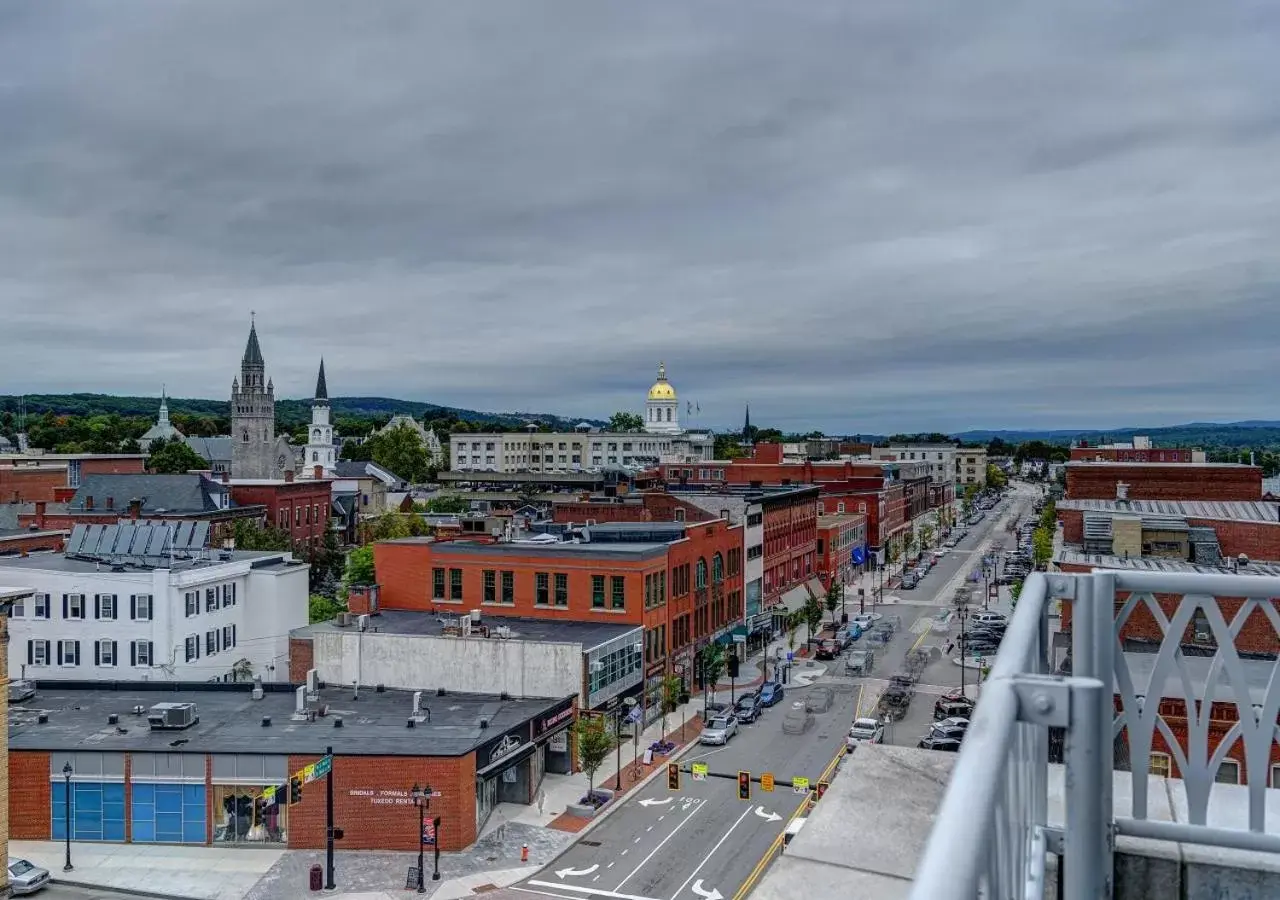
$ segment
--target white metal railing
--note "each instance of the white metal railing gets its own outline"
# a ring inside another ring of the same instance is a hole
[[[1266,789],[1280,706],[1280,669],[1273,660],[1242,659],[1237,645],[1247,622],[1261,650],[1280,648],[1280,578],[1121,571],[1076,575],[1033,575],[1026,581],[1000,651],[988,677],[915,879],[912,900],[934,900],[939,897],[1043,900],[1046,853],[1060,852],[1062,895],[1067,900],[1110,898],[1115,834],[1280,853],[1280,835],[1266,834]],[[1115,745],[1128,748],[1127,766],[1144,776],[1149,770],[1157,733],[1170,753],[1187,790],[1189,823],[1149,820],[1146,776],[1133,778],[1132,817],[1115,817],[1112,793]],[[1209,825],[1209,799],[1220,766],[1235,746],[1243,746],[1249,801],[1248,830]],[[1052,598],[1071,603],[1071,675],[1051,675],[1047,623]],[[1049,728],[1064,730],[1065,820],[1060,828],[1047,821]],[[1160,632],[1154,654],[1125,654],[1120,634],[1140,610]],[[1184,703],[1187,739],[1180,743],[1161,711],[1161,700]],[[1211,740],[1213,704],[1235,707],[1235,719],[1215,745]],[[1191,630],[1213,649],[1212,656],[1187,656],[1181,648]],[[1272,629],[1270,637],[1257,638],[1262,622]]]

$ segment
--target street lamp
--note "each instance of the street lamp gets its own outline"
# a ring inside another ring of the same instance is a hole
[[[417,833],[419,846],[417,874],[417,893],[425,893],[424,878],[424,853],[423,849],[425,841],[425,817],[429,808],[432,790],[428,783],[424,788],[415,783],[410,792],[413,803],[419,809],[419,821]]]
[[[64,799],[64,808],[65,860],[63,871],[68,872],[73,870],[71,855],[71,831],[72,827],[71,806],[71,779],[74,769],[68,760],[62,770],[65,782]]]
[[[958,615],[961,627],[960,636],[961,661],[960,663],[961,697],[967,699],[967,695],[965,687],[965,669],[967,664],[966,645],[967,641],[965,628],[968,615],[968,609],[967,605],[961,605],[958,611]]]

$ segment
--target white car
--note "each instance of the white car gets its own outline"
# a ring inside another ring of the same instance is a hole
[[[883,724],[876,719],[860,717],[854,720],[846,738],[846,745],[847,751],[851,752],[858,744],[865,743],[879,744],[883,743],[884,733]]]
[[[45,887],[49,879],[49,872],[45,869],[39,867],[24,859],[9,856],[8,861],[9,883],[12,895],[24,895],[33,893]]]
[[[870,630],[874,624],[876,617],[872,614],[858,614],[851,618],[850,623],[857,626],[864,633]]]
[[[971,624],[997,625],[1008,626],[1008,620],[1006,616],[1002,614],[994,612],[981,612],[970,617]]]
[[[729,739],[738,733],[738,719],[734,714],[713,717],[704,728],[699,739],[701,744],[718,745],[727,745]]]

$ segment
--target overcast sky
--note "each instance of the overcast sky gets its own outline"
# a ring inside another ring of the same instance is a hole
[[[474,408],[601,416],[640,404],[661,358],[681,396],[702,406],[696,425],[739,425],[747,401],[755,423],[839,433],[1002,427],[1098,427],[1280,417],[1275,375],[1280,316],[1280,7],[1273,2],[1074,0],[1056,4],[939,0],[545,0],[405,2],[55,2],[0,4],[0,393],[82,390],[226,397],[254,310],[278,396],[309,396],[323,354],[331,395],[383,395]]]

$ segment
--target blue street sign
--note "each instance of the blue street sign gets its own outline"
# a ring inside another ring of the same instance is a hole
[[[860,546],[855,546],[851,552],[851,560],[853,565],[860,565],[864,563],[866,558],[866,551],[864,547]]]

